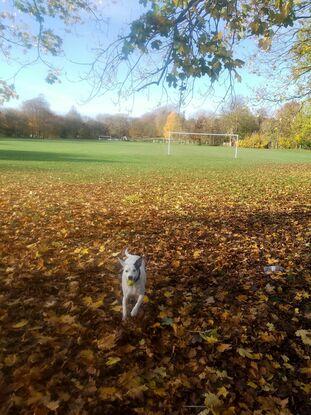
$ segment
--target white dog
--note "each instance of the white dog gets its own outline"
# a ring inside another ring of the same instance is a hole
[[[127,319],[127,302],[130,297],[135,297],[137,301],[131,312],[132,317],[136,316],[141,305],[142,304],[145,292],[146,279],[145,262],[143,258],[137,255],[130,254],[126,248],[125,253],[126,259],[124,260],[118,259],[121,264],[123,268],[122,273],[122,285],[123,297],[122,304],[123,320]]]

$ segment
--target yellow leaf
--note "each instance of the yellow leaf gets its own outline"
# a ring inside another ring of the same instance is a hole
[[[136,386],[130,389],[129,390],[126,394],[133,398],[142,398],[143,396],[143,392],[147,390],[149,388],[145,385],[138,385],[140,386]]]
[[[180,267],[180,261],[179,260],[175,260],[171,262],[173,263],[172,264],[173,268],[177,269],[178,268]]]
[[[269,299],[268,298],[266,295],[262,294],[260,294],[259,297],[260,300],[265,302]]]
[[[311,367],[307,367],[300,369],[300,372],[309,376],[311,376]]]
[[[90,296],[87,296],[83,298],[83,301],[85,305],[94,310],[98,308],[103,305],[103,298],[98,299],[100,300],[95,301],[94,302]]]
[[[89,250],[88,248],[77,248],[73,251],[75,254],[79,254],[83,255],[88,254]]]
[[[247,384],[249,386],[253,388],[253,389],[257,389],[257,385],[253,382],[252,381],[248,381]]]
[[[219,342],[219,339],[217,337],[217,330],[215,329],[213,329],[206,332],[201,332],[200,335],[207,343],[212,344]]]
[[[162,367],[156,367],[158,368],[154,369],[153,373],[156,375],[158,375],[162,377],[166,377],[167,375],[165,367],[161,366]]]
[[[271,45],[271,39],[269,37],[265,37],[259,40],[259,45],[262,49],[266,51],[269,50],[269,49]]]
[[[143,301],[144,303],[148,303],[150,301],[148,296],[146,295],[145,294]]]
[[[87,296],[83,298],[83,301],[85,305],[90,306],[92,303],[92,298],[89,296]]]
[[[31,391],[31,395],[30,396],[27,400],[27,404],[30,405],[41,401],[43,397],[43,394],[41,392],[37,391]]]
[[[170,291],[165,291],[164,294],[165,297],[168,298],[172,297],[173,293]]]
[[[120,312],[122,310],[122,306],[120,305],[115,305],[111,307],[110,307],[113,311]]]
[[[239,354],[243,357],[248,357],[246,358],[257,360],[261,358],[260,354],[253,353],[251,349],[247,349],[239,348],[237,350]]]
[[[21,328],[27,325],[28,324],[28,320],[23,319],[23,320],[20,321],[14,325],[13,324],[13,328]]]
[[[159,318],[163,319],[171,316],[171,313],[167,310],[163,309],[165,310],[161,310],[158,315]]]
[[[261,340],[265,342],[273,342],[275,339],[273,335],[274,334],[272,334],[268,332],[262,332],[260,335]]]
[[[153,389],[154,393],[159,396],[164,397],[166,394],[166,392],[164,388],[157,388]]]
[[[221,343],[223,344],[219,344],[217,347],[217,351],[221,353],[223,353],[223,352],[232,348],[233,347],[229,344]]]
[[[275,327],[273,323],[269,323],[265,324],[267,325],[269,331],[275,331]]]
[[[229,393],[227,389],[223,386],[219,388],[217,394],[219,396],[223,396],[225,398],[228,394]]]
[[[11,366],[15,365],[15,362],[16,364],[18,360],[18,356],[15,354],[10,354],[5,357],[4,362],[6,366]]]
[[[308,384],[300,383],[299,386],[307,395],[310,395],[311,391],[311,385],[309,382]]]
[[[56,411],[58,409],[60,401],[47,401],[49,402],[44,402],[44,405],[49,409],[52,411]]]
[[[64,314],[60,316],[59,317],[59,322],[65,324],[73,324],[75,321],[75,317],[68,314]]]
[[[220,407],[222,405],[222,401],[220,400],[216,394],[209,392],[210,393],[205,393],[205,398],[204,402],[205,406],[209,409],[212,409]]]
[[[109,357],[107,361],[106,360],[106,365],[111,366],[112,366],[118,363],[121,359],[118,357]]]
[[[109,400],[114,399],[117,392],[117,389],[114,387],[102,387],[98,389],[99,393],[99,397],[103,400]]]
[[[240,295],[235,298],[239,299],[237,300],[242,302],[247,301],[248,297],[245,295]]]
[[[202,252],[201,250],[195,250],[193,253],[193,258],[196,259],[197,259],[201,256]]]
[[[214,344],[220,341],[215,337],[213,336],[205,336],[207,337],[203,337],[205,341],[209,344]]]
[[[311,345],[311,330],[306,330],[300,329],[302,330],[298,330],[295,332],[296,336],[299,336],[304,344],[307,345]]]
[[[97,347],[102,350],[108,350],[114,347],[115,343],[115,334],[112,334],[98,340],[97,341]]]

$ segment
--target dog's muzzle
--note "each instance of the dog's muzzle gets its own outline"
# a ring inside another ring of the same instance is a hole
[[[136,278],[135,278],[131,276],[128,277],[128,281],[127,282],[129,286],[133,286],[140,278],[140,268],[138,271],[138,274]]]

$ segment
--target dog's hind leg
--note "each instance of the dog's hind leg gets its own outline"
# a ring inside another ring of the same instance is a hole
[[[143,301],[144,297],[143,295],[139,295],[138,299],[134,307],[131,312],[131,316],[133,317],[136,316]]]

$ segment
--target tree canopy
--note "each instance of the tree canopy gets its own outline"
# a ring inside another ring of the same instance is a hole
[[[293,83],[302,78],[296,98],[310,96],[310,29],[311,7],[308,0],[151,0],[138,0],[145,8],[145,12],[130,24],[128,32],[119,36],[106,47],[96,48],[96,55],[86,68],[83,79],[91,83],[90,98],[110,89],[121,91],[138,91],[150,85],[159,85],[179,88],[181,92],[192,86],[193,80],[204,77],[209,78],[212,83],[225,74],[231,86],[234,79],[241,80],[239,70],[245,63],[236,46],[243,40],[255,39],[262,50],[268,51],[280,34],[290,33],[289,46],[281,51],[281,57],[292,61],[291,70]],[[54,66],[52,58],[63,54],[63,37],[59,28],[62,24],[67,29],[82,22],[87,15],[93,17],[102,25],[103,21],[97,15],[97,2],[93,0],[14,0],[13,9],[0,12],[1,21],[0,30],[0,50],[5,59],[15,59],[13,50],[33,51],[33,59],[21,63],[21,67],[41,61],[48,69],[46,80],[50,83],[56,82],[60,75],[60,69]],[[0,101],[8,100],[16,95],[13,76],[12,80],[0,79]],[[20,12],[17,19],[14,9]]]
[[[4,3],[0,9],[0,53],[4,61],[12,61],[20,65],[19,70],[9,79],[0,79],[0,103],[8,100],[17,96],[14,83],[16,75],[25,67],[41,62],[47,67],[46,81],[51,84],[57,81],[61,72],[54,64],[52,59],[63,54],[63,30],[69,32],[71,27],[83,21],[86,15],[91,15],[95,18],[98,18],[96,14],[96,1],[90,0],[13,0],[10,5]],[[30,57],[24,60],[21,56],[26,56],[27,52]]]
[[[104,86],[107,74],[116,73],[118,67],[125,60],[129,71],[122,86],[129,80],[135,90],[140,90],[150,85],[168,85],[183,91],[195,79],[206,76],[213,82],[219,79],[222,74],[227,74],[231,85],[234,78],[241,80],[239,70],[245,63],[239,55],[236,45],[243,40],[256,39],[260,48],[266,51],[270,48],[275,36],[281,32],[299,25],[291,42],[293,46],[292,53],[296,56],[307,53],[301,44],[306,38],[305,27],[311,15],[309,1],[303,0],[298,2],[277,0],[273,2],[266,0],[168,0],[141,0],[147,11],[130,24],[129,33],[121,37],[102,52],[95,69],[103,74],[95,80],[96,86],[95,91],[101,90]],[[304,73],[310,73],[311,68],[308,63]],[[148,66],[144,58],[148,58]],[[296,70],[296,77],[300,75]]]

